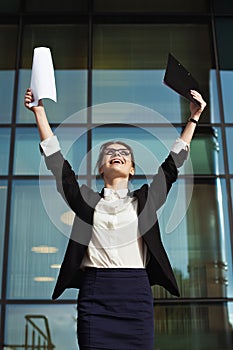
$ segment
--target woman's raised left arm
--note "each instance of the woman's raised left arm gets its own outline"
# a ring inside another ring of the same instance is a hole
[[[194,99],[198,101],[200,105],[201,106],[199,106],[192,102],[190,104],[190,113],[191,113],[186,126],[180,137],[182,140],[188,144],[190,144],[191,140],[192,140],[195,129],[198,123],[200,117],[202,113],[206,106],[206,103],[202,97],[201,94],[194,90],[191,90],[190,92]]]

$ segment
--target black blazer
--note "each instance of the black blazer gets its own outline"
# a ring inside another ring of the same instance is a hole
[[[83,272],[80,268],[81,263],[86,251],[92,235],[93,218],[95,207],[98,202],[101,198],[101,194],[94,191],[85,185],[79,186],[74,173],[69,163],[65,160],[60,152],[57,152],[52,155],[45,158],[47,168],[51,170],[56,179],[57,189],[76,215],[74,221],[71,234],[60,271],[52,297],[54,299],[58,298],[66,288],[80,288],[82,284]],[[147,246],[150,257],[146,269],[149,279],[151,285],[157,284],[162,286],[175,296],[179,296],[179,290],[169,261],[161,240],[160,231],[156,212],[164,203],[168,193],[172,185],[177,179],[178,172],[177,168],[181,167],[187,157],[187,151],[183,150],[177,154],[172,151],[159,168],[150,185],[145,184],[140,189],[128,194],[134,196],[138,199],[138,217],[139,229],[144,241]]]

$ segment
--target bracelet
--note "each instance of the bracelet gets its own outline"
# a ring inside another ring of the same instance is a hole
[[[189,120],[187,121],[195,123],[197,126],[198,122],[198,121],[193,118],[189,118]]]

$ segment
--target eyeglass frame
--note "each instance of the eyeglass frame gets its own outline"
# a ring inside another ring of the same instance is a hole
[[[119,153],[121,156],[125,156],[127,157],[131,155],[131,151],[127,148],[122,148],[118,149],[112,148],[105,148],[103,151],[104,155],[108,155],[111,156],[117,154],[115,153]],[[112,154],[111,152],[112,150]]]

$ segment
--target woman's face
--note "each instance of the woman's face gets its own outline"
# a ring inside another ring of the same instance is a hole
[[[116,143],[112,143],[114,144],[109,145],[104,149],[104,153],[103,157],[102,164],[99,170],[100,174],[106,179],[112,179],[116,177],[121,177],[126,178],[128,179],[130,175],[134,175],[134,168],[132,164],[132,160],[130,150],[124,146],[120,144]]]

